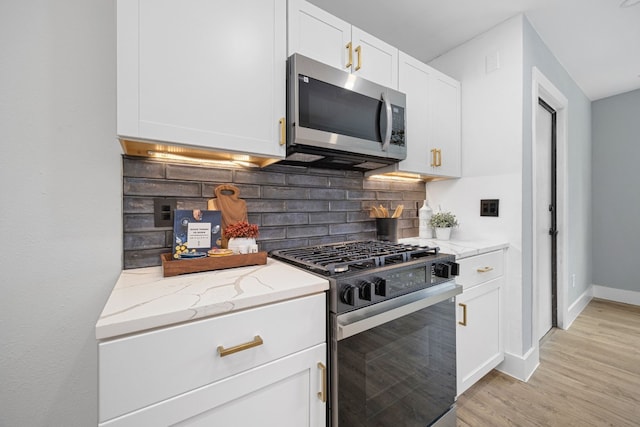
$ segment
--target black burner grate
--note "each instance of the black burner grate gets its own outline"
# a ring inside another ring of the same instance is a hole
[[[414,245],[400,244],[372,240],[370,241],[353,241],[273,251],[270,255],[275,258],[290,263],[327,275],[332,275],[355,270],[362,270],[389,265],[397,264],[429,256],[438,255],[439,247],[423,247]]]

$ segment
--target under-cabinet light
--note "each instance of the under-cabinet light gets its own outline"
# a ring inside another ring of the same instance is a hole
[[[226,160],[202,159],[194,158],[177,154],[149,150],[147,154],[152,157],[161,159],[200,164],[219,166],[223,167],[238,166],[253,168],[257,168],[259,166],[247,161],[241,160]]]
[[[394,175],[385,175],[379,174],[381,175],[372,175],[367,178],[373,179],[390,181],[413,182],[419,182],[424,180],[422,178],[418,176],[414,177],[400,176]]]

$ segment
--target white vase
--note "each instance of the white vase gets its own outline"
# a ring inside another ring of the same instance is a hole
[[[228,241],[227,248],[233,250],[234,254],[245,254],[250,252],[252,245],[256,244],[255,238],[230,238]]]
[[[432,215],[432,210],[425,199],[423,205],[419,210],[419,238],[423,239],[427,239],[432,238],[432,230],[429,224],[430,219]]]
[[[435,228],[436,234],[436,239],[439,240],[449,240],[450,238],[451,231],[451,227],[441,228],[442,227],[437,227]]]

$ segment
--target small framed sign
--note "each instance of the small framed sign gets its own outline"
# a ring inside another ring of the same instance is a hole
[[[221,222],[222,224],[221,212],[217,210],[175,210],[174,214],[173,247],[172,251],[174,259],[187,259],[205,257],[207,256],[207,252],[213,248],[220,247],[221,241]]]

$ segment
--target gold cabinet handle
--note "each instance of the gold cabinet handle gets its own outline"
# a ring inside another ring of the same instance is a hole
[[[317,367],[321,370],[322,380],[322,389],[321,391],[317,393],[318,398],[324,403],[326,403],[327,387],[326,371],[326,367],[323,363],[319,362],[318,361]]]
[[[431,166],[436,166],[434,167],[442,166],[442,150],[435,148],[431,150],[433,159]]]
[[[488,266],[484,267],[482,267],[477,269],[477,272],[480,273],[484,273],[492,271],[495,268]]]
[[[280,118],[279,122],[280,126],[280,142],[279,140],[280,145],[285,145],[286,141],[286,120],[283,116],[283,118]]]
[[[217,350],[220,357],[224,357],[235,353],[259,346],[263,344],[262,338],[257,334],[252,341],[245,343],[232,347],[226,349],[222,346],[217,346]]]
[[[437,166],[436,155],[436,149],[431,149],[431,167],[433,167]]]
[[[458,322],[459,325],[463,326],[467,326],[467,305],[463,303],[459,303],[459,307],[460,305],[463,309],[463,320]]]
[[[356,53],[357,53],[358,57],[357,65],[355,69],[357,72],[362,66],[362,48],[361,46],[357,46],[355,49]]]
[[[351,68],[353,64],[353,57],[352,42],[348,42],[350,43],[347,43],[346,48],[348,51],[348,62],[345,67],[346,68]]]

